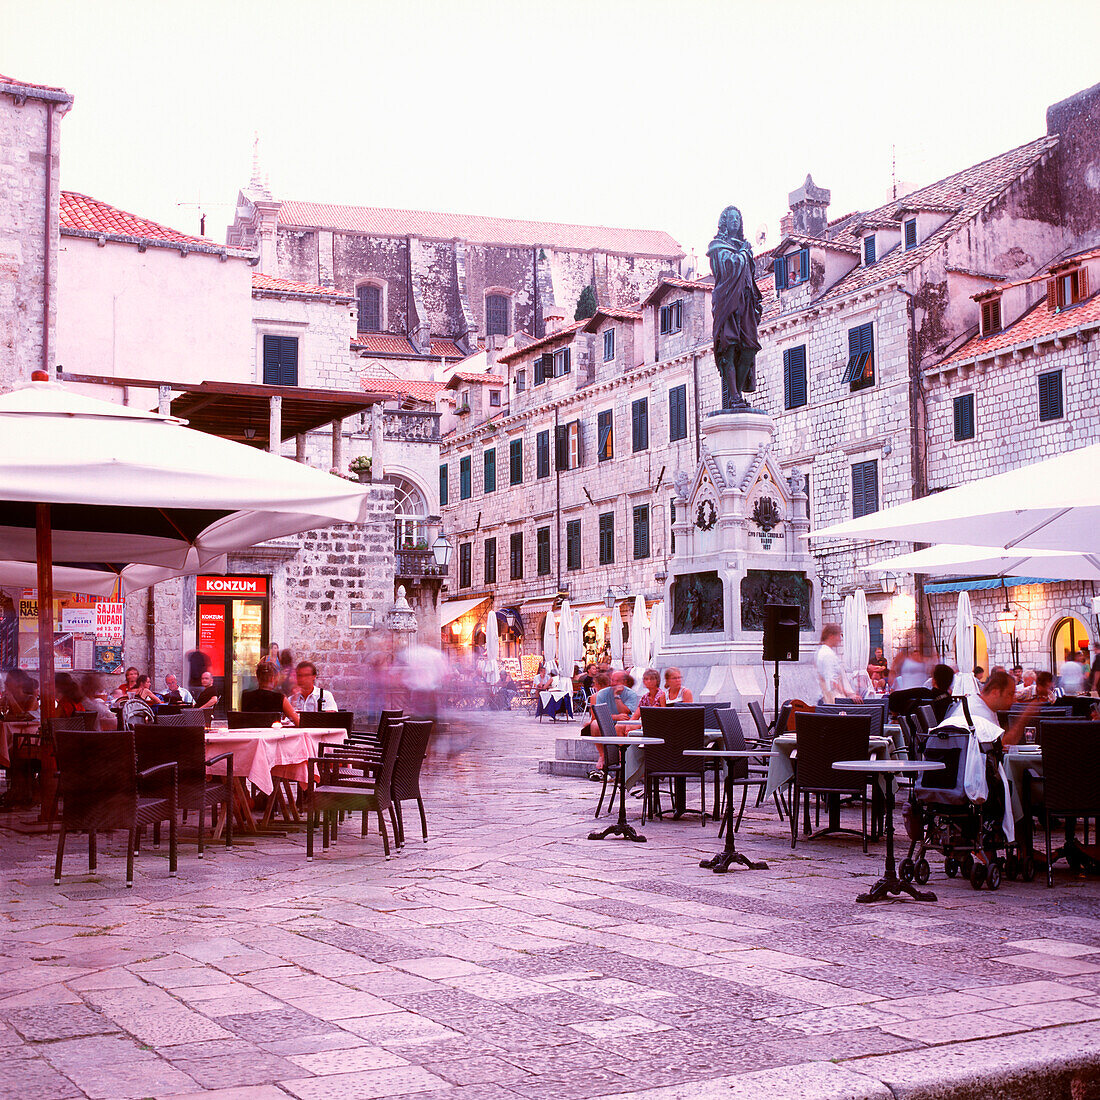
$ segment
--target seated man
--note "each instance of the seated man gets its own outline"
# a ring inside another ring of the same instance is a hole
[[[299,724],[298,714],[289,701],[275,686],[278,676],[278,666],[267,660],[263,660],[256,666],[257,688],[241,693],[241,711],[276,713],[280,712],[295,725]]]
[[[1035,697],[1037,675],[1035,670],[1030,668],[1023,671],[1021,678],[1016,687],[1016,701],[1021,702],[1029,701]]]
[[[1043,670],[1036,674],[1033,700],[1041,704],[1054,702],[1057,694],[1055,689],[1053,673]]]
[[[639,704],[639,696],[633,689],[633,678],[628,676],[623,670],[613,670],[609,678],[604,674],[598,674],[595,681],[599,686],[606,677],[608,683],[600,687],[589,701],[590,705],[610,704],[612,720],[616,723],[629,718]],[[606,757],[602,746],[597,746],[600,770],[590,773],[590,779],[602,779],[602,770],[605,766]],[[593,712],[586,731],[590,736],[601,736],[598,720]]]
[[[193,695],[185,688],[181,687],[176,676],[169,672],[165,677],[166,690],[162,698],[165,704],[179,704],[194,705],[195,701]]]
[[[340,709],[330,690],[318,686],[316,682],[317,670],[312,662],[304,660],[298,663],[296,670],[297,689],[290,698],[290,703],[295,712],[334,712]]]
[[[215,690],[213,675],[210,670],[204,670],[200,677],[201,689],[195,704],[198,709],[213,709],[220,699]]]
[[[23,669],[13,669],[6,674],[4,693],[0,697],[0,716],[7,720],[26,720],[39,718],[38,682]]]

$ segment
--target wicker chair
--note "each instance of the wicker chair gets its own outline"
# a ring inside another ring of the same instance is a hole
[[[228,710],[227,715],[228,729],[269,728],[282,721],[284,714],[280,711],[246,711]]]
[[[390,844],[383,814],[387,811],[393,816],[392,795],[392,777],[403,733],[403,722],[390,722],[382,761],[372,753],[343,746],[330,750],[308,761],[309,776],[305,802],[307,817],[307,860],[312,862],[314,853],[314,829],[322,823],[324,850],[336,839],[338,814],[343,811],[363,810],[363,835],[367,830],[367,813],[376,811],[386,859],[390,859]],[[374,783],[367,781],[372,775]]]
[[[656,816],[663,819],[659,794],[659,782],[663,777],[672,781],[699,778],[701,790],[701,825],[707,823],[705,757],[687,757],[682,754],[685,749],[703,749],[705,745],[703,707],[647,707],[641,709],[642,731],[644,736],[660,738],[665,742],[661,745],[648,746],[645,755],[645,779],[642,818]],[[688,812],[681,808],[680,813]]]
[[[420,775],[432,732],[433,722],[429,719],[406,719],[403,724],[401,740],[392,778],[391,795],[397,818],[398,846],[403,847],[405,843],[405,835],[402,812],[402,801],[415,799],[421,820],[423,842],[427,843],[428,833],[424,803],[420,785]]]
[[[204,728],[209,724],[207,715],[211,712],[192,708],[181,709],[175,714],[157,714],[153,726],[158,727],[193,728]]]
[[[169,874],[175,876],[177,869],[176,819],[176,764],[168,763],[138,771],[134,731],[107,733],[62,731],[56,733],[56,746],[63,803],[55,866],[55,885],[60,885],[65,842],[69,832],[87,832],[89,839],[89,873],[97,868],[96,836],[99,831],[125,829],[128,837],[126,887],[133,887],[133,864],[139,828],[153,826],[154,844],[159,844],[160,822],[169,822]],[[165,794],[150,797],[146,792],[149,783],[160,776],[166,789]]]
[[[615,779],[623,764],[621,750],[617,750],[612,746],[604,746],[604,765],[599,769],[602,779],[602,784],[596,811],[594,816],[598,818],[602,810],[603,802],[607,791],[609,779],[611,780],[611,794],[608,804],[608,811],[611,812],[619,787]],[[615,724],[611,711],[610,704],[600,704],[590,703],[591,711],[596,719],[601,737],[616,737]]]
[[[757,732],[758,738],[762,741],[769,741],[775,736],[775,732],[767,721],[764,715],[762,704],[758,701],[753,700],[748,703],[748,711],[753,720]]]
[[[800,797],[805,794],[804,831],[807,836],[811,833],[809,818],[809,794],[833,796],[845,795],[859,797],[862,804],[862,829],[863,851],[867,852],[867,777],[856,772],[837,772],[832,767],[834,760],[869,759],[870,715],[828,715],[801,713],[796,718],[797,751],[793,793],[790,811],[792,849],[796,847]],[[821,832],[852,831],[836,827]]]
[[[203,725],[168,722],[161,718],[157,723],[144,725],[134,730],[139,768],[147,769],[170,763],[177,764],[177,805],[185,813],[194,809],[198,815],[198,857],[203,859],[205,844],[205,814],[208,809],[211,814],[211,829],[217,828],[216,815],[220,807],[225,806],[225,848],[232,849],[233,752],[227,752],[207,758]],[[163,777],[153,780],[149,793],[167,797],[167,784]],[[226,776],[209,778],[206,768],[221,761],[226,761]],[[166,718],[183,718],[182,714]]]
[[[758,762],[732,758],[724,761],[731,770],[733,786],[741,786],[742,794],[741,804],[734,827],[735,833],[739,828],[746,805],[749,786],[754,786],[758,788],[757,806],[761,802],[767,783],[767,766],[762,761]],[[719,712],[718,718],[725,749],[733,751],[743,751],[753,747],[747,743],[736,711],[730,709]],[[778,791],[773,796],[781,822],[785,817]]]
[[[1058,721],[1044,720],[1041,726],[1043,766],[1043,815],[1045,826],[1045,844],[1048,888],[1053,886],[1051,828],[1051,818],[1076,819],[1085,819],[1085,837],[1087,841],[1088,819],[1100,817],[1100,740],[1093,729],[1094,723],[1080,720]],[[1068,828],[1065,853],[1072,866],[1081,858]]]
[[[344,728],[350,737],[354,721],[354,713],[350,711],[324,711],[312,712],[304,711],[299,714],[299,722],[300,728]]]

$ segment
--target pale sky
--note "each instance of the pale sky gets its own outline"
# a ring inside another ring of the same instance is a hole
[[[154,0],[0,0],[0,74],[66,88],[77,101],[62,125],[61,185],[190,232],[197,232],[199,202],[208,210],[207,235],[222,241],[237,192],[250,177],[253,133],[260,134],[263,163],[276,198],[487,214],[555,221],[664,229],[702,258],[723,206],[741,206],[748,235],[766,224],[772,245],[788,196],[811,171],[817,184],[832,189],[831,217],[880,204],[889,198],[894,153],[899,181],[924,184],[1044,134],[1046,106],[1099,81],[1100,5],[1093,0],[925,0],[917,2],[802,0],[597,0],[526,3],[521,0],[264,0],[193,0],[183,5]]]

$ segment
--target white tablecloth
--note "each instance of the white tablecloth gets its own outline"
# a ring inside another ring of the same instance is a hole
[[[1018,746],[1010,746],[1003,761],[1009,778],[1012,815],[1014,821],[1021,821],[1024,816],[1022,797],[1025,773],[1030,770],[1042,777],[1043,771],[1041,749]]]
[[[777,791],[794,777],[794,766],[792,759],[797,743],[795,734],[784,734],[774,738],[771,744],[773,749],[778,755],[771,757],[769,761],[768,776],[765,798],[771,798]],[[894,744],[891,738],[873,736],[869,739],[870,759],[889,758],[893,755]]]
[[[285,728],[251,728],[232,730],[211,729],[207,731],[206,745],[209,756],[233,751],[234,776],[246,779],[269,796],[274,790],[273,776],[305,784],[308,780],[307,761],[318,754],[321,743],[340,744],[346,740],[347,734],[343,728],[326,728],[304,729],[289,727]],[[215,774],[226,774],[226,761],[220,761],[210,769]]]

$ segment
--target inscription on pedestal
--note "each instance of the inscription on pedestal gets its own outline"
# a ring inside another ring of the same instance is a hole
[[[799,627],[804,630],[813,629],[811,606],[812,587],[804,572],[748,569],[741,583],[741,626],[743,630],[763,630],[765,617],[764,607],[768,604],[789,604],[799,606]]]
[[[671,634],[685,634],[722,632],[724,627],[722,583],[716,571],[680,574],[674,578],[672,589],[672,619]]]

